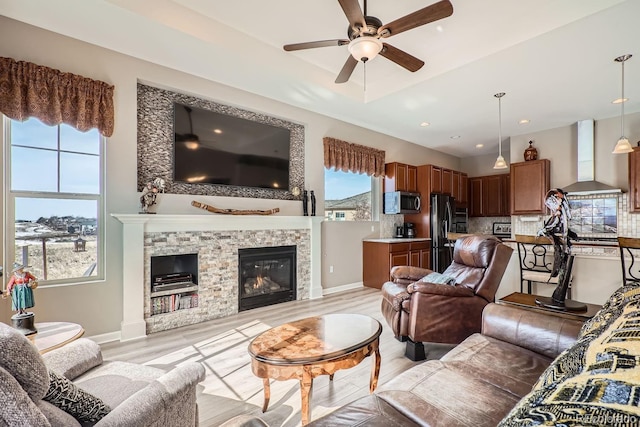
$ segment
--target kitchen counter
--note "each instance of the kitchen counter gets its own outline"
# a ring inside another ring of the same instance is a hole
[[[363,239],[363,242],[386,243],[405,243],[416,242],[431,241],[431,238],[371,238],[367,239]]]
[[[591,247],[618,248],[618,241],[588,241],[572,240],[572,247]],[[503,242],[508,243],[516,243],[515,239],[509,238],[505,238],[507,239],[503,239]]]

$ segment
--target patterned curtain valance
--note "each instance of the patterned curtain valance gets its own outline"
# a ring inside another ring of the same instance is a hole
[[[329,137],[323,138],[324,148],[324,166],[327,168],[335,168],[335,170],[349,171],[357,173],[365,173],[370,176],[380,176],[384,175],[385,163],[385,151],[379,150],[369,147],[355,144]]]
[[[0,112],[12,119],[22,121],[34,116],[48,125],[68,124],[81,131],[87,131],[92,128],[97,128],[105,137],[112,136],[114,125],[113,86],[104,82],[23,61],[0,57]]]

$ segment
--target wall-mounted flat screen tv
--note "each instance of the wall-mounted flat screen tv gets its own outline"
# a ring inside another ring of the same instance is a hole
[[[174,102],[174,130],[175,134],[174,153],[174,181],[197,184],[213,184],[289,190],[290,138],[290,129],[283,128]]]

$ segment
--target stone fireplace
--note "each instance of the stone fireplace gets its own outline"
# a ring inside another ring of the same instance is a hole
[[[142,337],[146,334],[236,314],[240,309],[239,277],[240,273],[239,252],[248,249],[289,246],[295,247],[295,258],[291,270],[295,275],[295,287],[292,299],[318,298],[322,296],[320,262],[321,258],[320,229],[322,217],[203,215],[147,215],[113,214],[123,225],[123,320],[121,324],[121,341]],[[172,256],[181,254],[197,254],[197,306],[182,310],[152,315],[156,312],[151,304],[151,257]]]

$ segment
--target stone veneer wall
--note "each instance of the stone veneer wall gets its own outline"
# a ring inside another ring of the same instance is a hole
[[[232,315],[238,312],[238,249],[276,246],[297,245],[297,299],[308,299],[311,285],[311,262],[310,229],[275,230],[247,230],[171,232],[150,232],[144,234],[144,316],[147,327],[147,334]],[[150,261],[152,256],[187,254],[198,253],[198,283],[199,307],[150,316]]]

